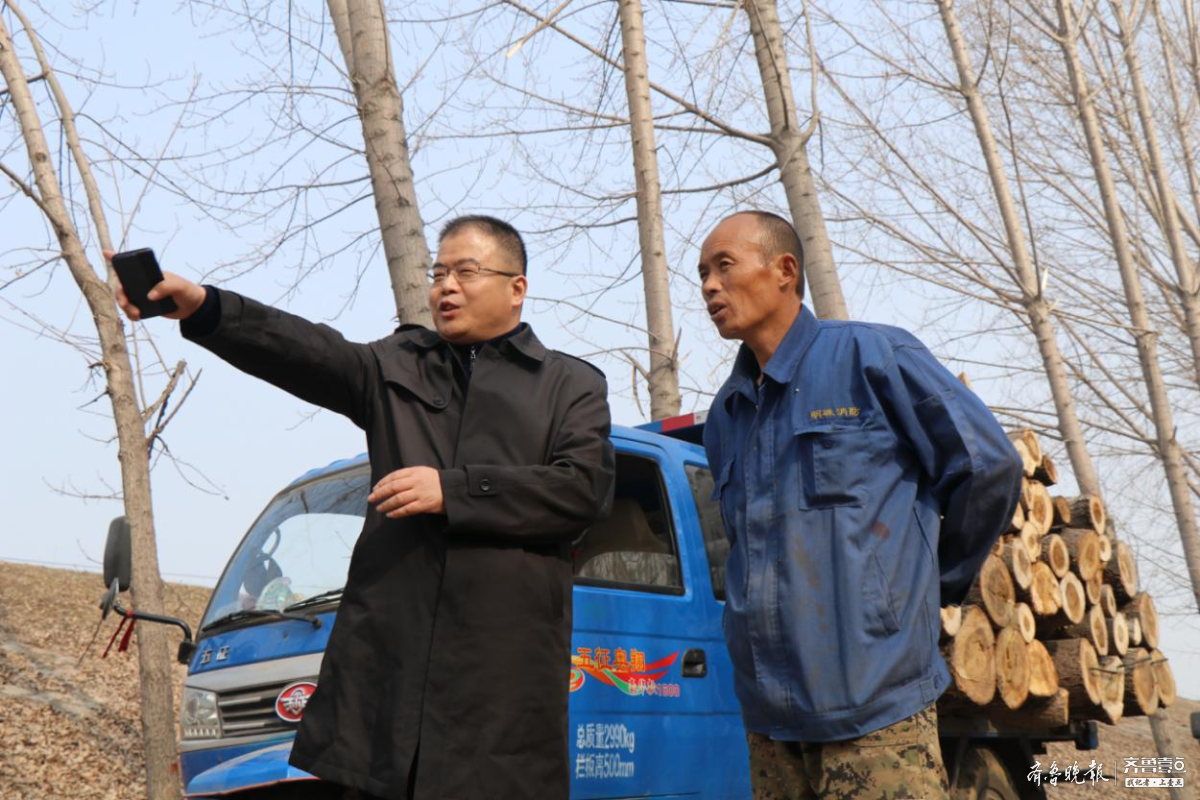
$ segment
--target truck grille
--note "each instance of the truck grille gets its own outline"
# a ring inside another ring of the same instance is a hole
[[[275,710],[276,701],[281,691],[293,681],[286,681],[223,693],[218,696],[218,705],[220,712],[224,737],[235,737],[277,732],[295,731],[297,723],[290,723],[279,717]]]

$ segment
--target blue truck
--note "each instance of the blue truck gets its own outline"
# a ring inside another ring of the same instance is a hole
[[[571,663],[562,665],[570,687],[570,760],[572,800],[684,797],[700,800],[741,800],[751,798],[746,741],[722,632],[724,565],[728,548],[701,439],[703,414],[690,414],[633,428],[613,428],[618,470],[612,516],[592,527],[575,548],[574,624]],[[330,787],[286,763],[297,724],[313,691],[367,503],[369,468],[365,454],[309,471],[278,493],[254,522],[226,566],[193,639],[187,622],[140,614],[134,616],[177,625],[186,632],[178,656],[189,667],[180,710],[180,771],[185,797],[254,800],[335,797]],[[1072,740],[1083,750],[1096,747],[1096,724],[1088,721],[1053,730],[1001,730],[983,717],[941,720],[942,743],[955,797],[1012,800],[1045,796],[1025,776],[1047,740]],[[120,607],[116,597],[129,575],[116,576],[128,559],[127,544],[111,530],[105,562],[106,608]]]

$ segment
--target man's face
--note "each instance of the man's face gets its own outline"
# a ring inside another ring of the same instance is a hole
[[[451,272],[443,281],[431,283],[429,301],[436,330],[443,338],[455,344],[465,344],[487,340],[506,333],[518,324],[527,281],[520,273],[520,267],[509,259],[493,238],[475,227],[467,226],[444,239],[439,248],[435,265],[449,267]],[[461,266],[484,268],[475,279],[468,282],[460,282],[453,268]],[[497,274],[491,270],[514,274],[515,278]]]
[[[762,246],[759,221],[751,215],[737,215],[722,221],[703,243],[698,270],[702,292],[710,318],[723,339],[743,339],[766,320],[779,312],[784,305],[795,300],[794,289],[781,288],[782,273],[767,255]]]

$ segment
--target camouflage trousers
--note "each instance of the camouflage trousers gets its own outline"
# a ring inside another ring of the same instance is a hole
[[[937,732],[936,706],[932,706],[899,722],[858,738],[844,741],[813,743],[776,741],[762,734],[748,733],[753,800],[949,800],[948,783]]]

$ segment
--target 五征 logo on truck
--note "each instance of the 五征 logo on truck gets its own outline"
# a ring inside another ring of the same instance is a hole
[[[276,714],[282,719],[288,722],[299,722],[310,697],[316,688],[316,684],[310,681],[300,681],[288,685],[280,693],[276,700],[275,707]]]

